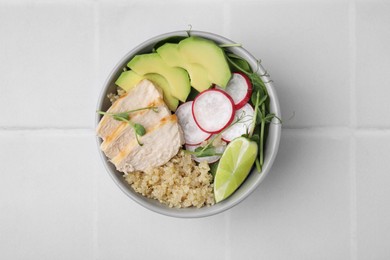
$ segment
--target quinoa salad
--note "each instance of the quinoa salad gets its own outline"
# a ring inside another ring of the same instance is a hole
[[[105,111],[97,111],[101,116],[96,132],[98,137],[102,139],[100,148],[108,159],[123,176],[128,185],[136,192],[145,197],[156,200],[170,208],[209,207],[230,197],[240,186],[254,169],[261,173],[264,160],[264,148],[267,126],[276,116],[269,113],[269,99],[266,87],[258,74],[253,71],[246,60],[230,52],[211,40],[200,37],[190,36],[169,38],[156,44],[151,52],[135,55],[127,64],[115,82],[117,88],[115,92],[106,95],[112,105]]]

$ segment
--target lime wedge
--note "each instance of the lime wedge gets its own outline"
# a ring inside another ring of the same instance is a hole
[[[248,175],[255,161],[257,154],[258,148],[257,143],[249,140],[243,137],[240,137],[235,139],[229,143],[220,160],[216,173],[214,181],[214,192],[216,203],[220,202],[230,196],[242,183]]]

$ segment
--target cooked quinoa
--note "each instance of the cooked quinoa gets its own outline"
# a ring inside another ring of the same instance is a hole
[[[144,172],[136,172],[125,174],[124,177],[134,190],[146,197],[156,199],[162,203],[175,208],[195,207],[199,208],[205,206],[209,206],[215,204],[213,191],[212,176],[209,172],[210,168],[206,161],[198,164],[192,160],[190,155],[181,150],[181,151],[166,164],[162,166],[151,169]]]
[[[107,98],[111,101],[109,102],[113,103],[122,95],[126,93],[126,91],[119,87],[117,87],[117,93],[109,93],[107,96]]]

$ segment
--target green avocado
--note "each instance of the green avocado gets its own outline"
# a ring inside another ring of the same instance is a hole
[[[191,36],[179,42],[178,47],[181,56],[185,59],[187,63],[193,64],[197,64],[202,67],[207,71],[207,76],[210,82],[214,83],[223,88],[225,88],[231,77],[231,73],[224,51],[214,42],[210,40],[201,37]]]
[[[140,82],[143,78],[144,77],[140,76],[133,71],[129,70],[127,71],[122,72],[116,81],[115,84],[120,87],[127,92]]]
[[[156,51],[167,64],[172,67],[179,67],[185,69],[188,73],[190,78],[191,86],[197,90],[197,91],[201,92],[209,88],[213,84],[209,79],[207,70],[200,64],[190,63],[187,61],[185,56],[181,55],[181,52],[179,51],[178,44],[166,43],[157,49]]]
[[[162,90],[164,102],[166,103],[168,107],[171,111],[175,111],[179,103],[179,100],[172,96],[171,92],[170,87],[166,79],[162,76],[158,74],[152,73],[146,74],[142,76],[139,75],[130,69],[129,71],[125,71],[121,73],[121,74],[115,83],[127,92],[137,85],[141,80],[146,79],[150,80],[151,82]]]
[[[189,79],[188,74],[184,69],[176,67],[171,67],[167,65],[159,55],[158,53],[149,53],[137,55],[128,63],[128,67],[136,73],[141,76],[152,73],[154,74],[158,74],[165,78],[169,85],[172,96],[173,96],[183,102],[185,102],[189,93],[190,93],[191,87]]]
[[[179,104],[179,100],[176,98],[172,96],[171,92],[170,87],[166,79],[162,76],[158,74],[154,73],[152,73],[144,75],[145,78],[149,80],[157,86],[160,87],[163,92],[163,96],[164,100],[168,107],[171,111],[175,111]]]
[[[199,37],[192,36],[181,40],[178,44],[168,42],[158,47],[156,52],[137,55],[133,57],[127,65],[133,72],[141,77],[147,78],[144,75],[151,74],[156,74],[162,77],[167,83],[159,83],[162,85],[167,97],[171,96],[183,102],[185,102],[191,90],[191,85],[199,92],[203,91],[215,84],[223,88],[225,88],[231,77],[231,72],[223,50],[215,42]],[[135,85],[133,81],[137,81],[137,77],[127,72],[124,76],[121,75],[117,81],[125,89]],[[175,102],[172,102],[171,107],[175,107]],[[166,91],[168,84],[170,92]],[[130,79],[125,79],[130,75]]]

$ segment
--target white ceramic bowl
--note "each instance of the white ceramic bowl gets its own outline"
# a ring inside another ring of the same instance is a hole
[[[224,211],[238,204],[251,194],[255,190],[270,171],[278,150],[281,131],[281,124],[270,124],[268,137],[265,146],[265,152],[263,170],[260,174],[254,169],[237,191],[227,199],[219,203],[209,207],[197,208],[183,208],[185,209],[170,208],[155,200],[144,197],[133,190],[125,181],[121,173],[116,170],[114,165],[110,163],[105,155],[99,148],[102,140],[97,137],[98,148],[105,167],[107,171],[119,188],[130,198],[141,205],[155,212],[169,216],[183,218],[194,218],[210,216]],[[123,70],[122,70],[135,54],[150,52],[156,43],[171,36],[188,36],[188,31],[177,31],[160,35],[147,40],[130,51],[119,61],[110,74],[103,86],[97,106],[97,110],[107,111],[111,104],[107,97],[107,93],[114,93],[116,89],[115,81]],[[258,74],[264,74],[265,70],[250,53],[241,47],[230,47],[229,50],[247,60],[255,72],[258,67]],[[270,97],[270,111],[279,117],[281,115],[278,98],[272,82],[265,83]],[[221,36],[207,32],[195,31],[189,31],[190,35],[203,37],[214,41],[219,44],[231,44],[235,42]],[[96,114],[96,127],[102,116]]]

